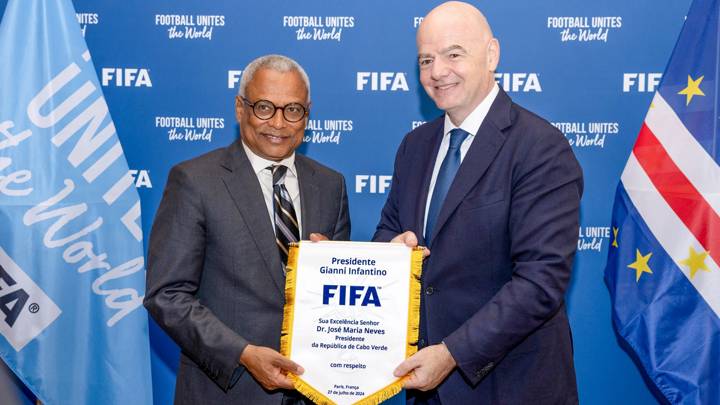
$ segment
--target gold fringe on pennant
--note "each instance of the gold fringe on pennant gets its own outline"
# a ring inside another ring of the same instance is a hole
[[[296,273],[300,244],[298,243],[290,243],[289,248],[288,261],[286,267],[285,302],[283,313],[283,319],[281,331],[280,352],[282,355],[289,358],[291,353],[292,330],[294,318],[294,310],[296,283],[297,273]]]
[[[416,353],[419,336],[420,303],[421,299],[421,279],[424,254],[424,247],[414,247],[411,256],[411,271],[409,293],[410,301],[408,307],[408,324],[407,337],[406,358]]]
[[[313,387],[296,375],[289,373],[288,376],[293,382],[295,389],[316,404],[321,405],[336,405],[335,403]]]
[[[354,403],[353,405],[377,405],[382,402],[389,399],[394,396],[398,394],[402,389],[403,378],[398,380],[373,394],[359,401]]]

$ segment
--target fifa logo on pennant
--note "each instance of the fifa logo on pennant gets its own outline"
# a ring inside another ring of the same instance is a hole
[[[348,286],[342,285],[323,285],[323,305],[328,305],[332,302],[341,305],[356,306],[359,301],[360,306],[365,306],[372,305],[377,307],[381,306],[376,286],[362,286],[352,285]]]

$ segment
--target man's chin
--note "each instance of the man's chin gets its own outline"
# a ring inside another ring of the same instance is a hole
[[[453,101],[446,97],[431,97],[435,103],[437,108],[444,111],[452,110],[457,105]]]
[[[272,148],[266,148],[263,151],[264,158],[275,161],[279,161],[284,159],[293,154],[294,148],[281,147],[276,147]]]

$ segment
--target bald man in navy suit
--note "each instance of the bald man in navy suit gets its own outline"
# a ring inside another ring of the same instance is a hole
[[[494,75],[501,49],[481,11],[466,3],[450,2],[438,6],[425,17],[417,32],[418,61],[422,85],[444,115],[413,130],[404,139],[397,152],[392,186],[373,240],[427,246],[422,281],[419,351],[397,367],[396,376],[407,375],[408,402],[418,404],[570,404],[578,402],[571,335],[564,300],[569,281],[578,235],[580,198],[583,190],[582,172],[565,137],[545,120],[515,104],[495,82]]]

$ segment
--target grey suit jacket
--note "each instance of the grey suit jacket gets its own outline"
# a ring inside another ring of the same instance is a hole
[[[172,168],[151,232],[147,268],[147,290],[144,304],[157,323],[172,337],[182,350],[176,385],[175,404],[245,403],[260,404],[279,404],[287,392],[264,390],[238,362],[241,353],[248,343],[279,349],[285,282],[273,230],[259,183],[239,140],[231,145],[179,164]],[[350,225],[344,179],[342,175],[306,157],[296,154],[295,163],[299,180],[302,222],[302,239],[307,239],[310,232],[319,232],[334,240],[349,240]]]

